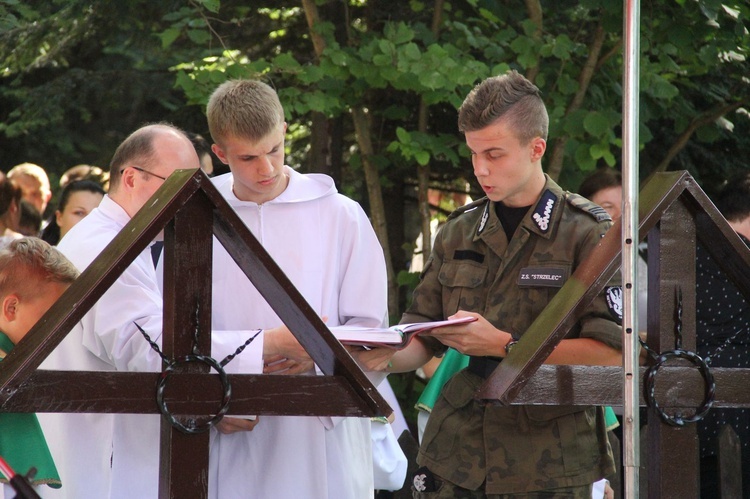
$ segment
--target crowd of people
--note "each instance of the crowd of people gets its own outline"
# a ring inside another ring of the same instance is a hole
[[[435,236],[410,305],[400,322],[411,323],[471,316],[476,321],[426,332],[403,349],[346,347],[377,386],[389,372],[413,371],[449,351],[426,400],[417,470],[407,481],[403,454],[383,460],[396,441],[389,424],[361,417],[225,416],[211,431],[207,482],[209,498],[371,498],[377,489],[411,489],[414,498],[593,497],[596,482],[616,473],[604,407],[490,406],[473,398],[477,388],[499,364],[619,216],[622,180],[607,169],[580,187],[587,197],[564,190],[542,171],[549,120],[539,89],[516,71],[482,81],[468,95],[458,111],[458,126],[471,153],[473,173],[486,196],[454,211]],[[147,124],[132,132],[114,152],[107,171],[92,165],[76,165],[61,176],[59,192],[53,193],[44,168],[25,162],[0,177],[0,361],[79,274],[86,269],[177,168],[204,168],[218,190],[327,326],[387,326],[387,265],[371,224],[360,205],[338,192],[330,176],[297,172],[285,164],[286,116],[275,90],[259,80],[231,80],[214,89],[206,111],[212,142],[166,123]],[[32,464],[40,470],[33,482],[42,498],[149,498],[158,496],[160,415],[51,413],[37,415],[0,414],[0,454],[24,474]],[[42,364],[41,369],[161,372],[162,359],[145,336],[158,346],[162,336],[163,259],[155,259],[149,247],[133,261]],[[212,357],[219,359],[234,355],[224,369],[231,374],[317,375],[320,370],[218,241],[214,242],[212,262]],[[617,274],[597,296],[545,362],[554,364],[621,365],[620,278]],[[748,304],[740,297],[730,315],[746,322],[723,326],[718,345],[699,340],[699,348],[709,348],[713,361],[747,366]],[[750,179],[744,178],[745,194],[733,193],[725,214],[740,235],[750,236]],[[709,335],[708,318],[698,320]],[[736,424],[748,424],[744,411]],[[713,427],[701,433],[712,438]]]

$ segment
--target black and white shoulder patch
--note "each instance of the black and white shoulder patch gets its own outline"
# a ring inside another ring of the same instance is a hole
[[[606,300],[608,309],[613,318],[615,318],[620,323],[622,322],[623,308],[623,292],[621,286],[610,286],[605,289]]]
[[[549,229],[551,219],[551,215],[558,198],[552,191],[546,190],[542,195],[535,208],[532,215],[532,219],[539,229],[545,234]]]

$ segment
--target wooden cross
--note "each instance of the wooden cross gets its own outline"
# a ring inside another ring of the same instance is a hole
[[[165,226],[164,308],[162,350],[169,360],[192,354],[197,330],[197,348],[202,355],[211,355],[211,276],[212,234],[216,237],[321,369],[323,376],[228,375],[233,390],[228,414],[387,417],[392,412],[384,399],[208,179],[200,170],[177,170],[29,332],[0,365],[0,412],[160,413],[154,398],[159,373],[47,371],[37,370],[38,366],[138,255],[147,248]],[[207,497],[209,433],[189,434],[179,431],[162,417],[159,498]],[[217,374],[209,372],[209,366],[202,363],[181,364],[170,377],[164,397],[169,411],[181,421],[217,413],[223,394]]]

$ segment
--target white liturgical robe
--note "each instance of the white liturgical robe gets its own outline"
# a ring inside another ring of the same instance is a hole
[[[63,487],[58,490],[44,491],[44,497],[75,499],[154,498],[158,496],[159,438],[160,415],[61,414],[40,414],[40,421],[60,474]],[[123,273],[42,364],[42,369],[109,371],[161,371],[163,367],[160,356],[150,346],[133,322],[142,327],[157,344],[161,344],[162,318],[162,298],[150,252],[148,247]],[[83,272],[131,219],[123,208],[106,195],[99,206],[72,228],[57,247]],[[212,331],[212,357],[222,359],[244,343],[255,331],[244,328],[231,331]],[[262,338],[258,338],[226,367],[227,372],[252,372],[262,368]]]
[[[287,166],[284,171],[290,178],[287,189],[276,198],[263,204],[241,201],[233,194],[231,173],[213,179],[217,188],[319,316],[326,317],[328,326],[348,324],[379,328],[387,323],[387,279],[383,252],[367,217],[357,203],[337,193],[331,178],[320,174],[301,175]],[[210,498],[215,499],[254,498],[364,499],[373,497],[373,470],[369,418],[260,416],[259,424],[251,431],[225,435],[214,432],[211,449]],[[280,326],[281,321],[219,243],[214,243],[213,325],[215,329],[233,329],[242,325],[265,329]]]

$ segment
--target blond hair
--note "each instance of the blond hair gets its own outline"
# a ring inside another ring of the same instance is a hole
[[[207,116],[210,134],[214,142],[220,145],[226,138],[233,137],[254,140],[262,139],[285,121],[283,108],[274,89],[262,82],[255,80],[231,80],[222,84],[212,93],[207,106]]]
[[[0,251],[0,297],[4,297],[14,292],[23,300],[39,294],[39,286],[52,282],[70,284],[79,276],[79,272],[73,264],[58,250],[44,241],[35,237],[24,237],[13,241]]]
[[[41,166],[31,163],[26,162],[15,166],[8,172],[7,177],[13,179],[23,175],[33,178],[39,182],[42,191],[46,193],[51,193],[51,188],[48,176],[45,170]]]

